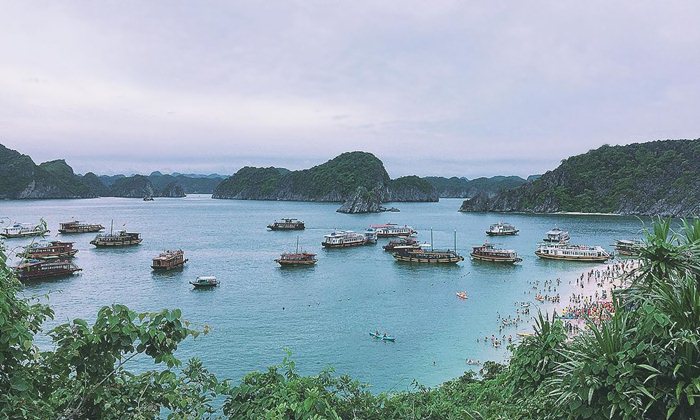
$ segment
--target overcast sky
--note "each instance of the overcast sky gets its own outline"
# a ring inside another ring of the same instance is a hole
[[[658,139],[700,137],[700,1],[550,1],[546,2],[388,1],[86,1],[0,1],[0,143],[32,156],[36,162],[64,157],[78,172],[119,173],[162,171],[231,173],[244,165],[302,168],[320,163],[344,151],[363,150],[377,154],[393,177],[409,174],[477,177],[504,174],[528,175],[556,167],[561,159],[606,144],[621,144]]]

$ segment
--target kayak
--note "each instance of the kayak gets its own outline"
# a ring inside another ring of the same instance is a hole
[[[387,341],[394,342],[395,340],[395,338],[390,336],[386,336],[382,334],[377,334],[373,332],[368,333],[374,338],[384,340],[382,341]]]
[[[456,292],[456,296],[461,299],[467,299],[468,297],[466,293],[467,292]]]

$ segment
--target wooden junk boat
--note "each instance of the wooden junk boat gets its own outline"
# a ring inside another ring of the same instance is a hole
[[[508,223],[500,222],[496,224],[492,224],[486,232],[487,235],[492,236],[503,236],[516,235],[520,232],[514,226]]]
[[[396,240],[392,240],[387,244],[382,247],[385,251],[392,251],[399,247],[407,247],[420,248],[421,246],[418,241],[414,238],[408,237],[403,237]]]
[[[9,239],[12,238],[19,238],[35,236],[44,236],[45,234],[50,232],[45,221],[41,219],[39,224],[35,225],[28,223],[17,223],[11,226],[0,229],[0,237]]]
[[[535,253],[539,258],[548,259],[572,261],[593,262],[604,262],[611,258],[611,255],[600,246],[572,245],[561,243],[556,244],[540,244]]]
[[[638,240],[626,240],[616,240],[615,247],[616,253],[622,256],[638,256],[640,251],[643,245],[643,242]]]
[[[180,268],[182,268],[188,260],[184,256],[184,252],[181,250],[167,250],[157,256],[153,258],[151,266],[153,270],[170,270]]]
[[[316,264],[317,260],[316,258],[316,254],[305,252],[299,252],[299,243],[297,237],[296,251],[293,253],[285,253],[281,254],[280,258],[274,260],[282,266],[310,266]]]
[[[544,242],[555,243],[566,243],[570,240],[570,236],[568,231],[564,231],[556,227],[555,228],[547,232],[545,237],[543,240]]]
[[[199,276],[194,282],[190,281],[194,288],[209,288],[218,286],[219,282],[215,276]]]
[[[396,261],[415,263],[440,264],[454,264],[463,261],[464,257],[460,255],[456,252],[456,231],[455,234],[455,250],[434,250],[432,247],[432,229],[431,231],[431,248],[429,251],[421,248],[407,247],[403,247],[399,246],[395,248],[396,253],[392,254]]]
[[[470,255],[472,259],[477,260],[492,262],[515,263],[523,261],[514,250],[500,249],[495,248],[493,244],[487,242],[480,246],[474,247]]]
[[[69,222],[60,223],[60,227],[58,231],[62,234],[85,233],[99,232],[105,229],[104,225],[98,224],[92,224],[84,223],[77,221],[71,221]]]
[[[25,247],[23,251],[17,254],[17,256],[27,259],[33,259],[37,260],[42,259],[71,258],[79,251],[73,248],[73,242],[66,242],[55,240],[56,241],[34,243]]]
[[[131,246],[140,244],[144,240],[140,237],[140,233],[128,232],[125,230],[121,230],[114,233],[113,230],[113,222],[109,234],[99,234],[89,243],[98,247],[116,247]]]
[[[377,237],[376,232],[371,229],[369,229],[363,233],[358,233],[351,231],[335,231],[330,234],[324,235],[324,239],[321,243],[322,246],[328,248],[339,248],[359,246],[377,243]]]
[[[383,224],[371,225],[370,228],[376,231],[378,237],[408,237],[416,234],[417,232],[413,227],[405,225],[401,226],[392,223]]]
[[[304,230],[305,226],[304,222],[295,218],[284,218],[279,220],[275,220],[274,222],[267,226],[267,228],[274,231],[279,230]]]
[[[20,280],[36,280],[48,278],[68,276],[83,270],[68,260],[27,260],[14,268],[17,275]]]

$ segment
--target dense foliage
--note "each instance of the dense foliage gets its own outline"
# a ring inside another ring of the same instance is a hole
[[[492,198],[481,196],[465,202],[462,209],[466,211],[521,211],[544,212],[571,211],[678,216],[695,216],[700,213],[700,139],[694,140],[671,140],[616,146],[606,145],[586,153],[565,159],[558,168],[545,174],[541,178],[513,190],[505,191]]]
[[[416,176],[404,177],[391,181],[381,161],[371,153],[361,152],[346,152],[327,162],[305,170],[293,171],[282,170],[278,168],[261,168],[245,167],[229,178],[225,180],[216,188],[213,198],[276,200],[323,201],[337,202],[348,200],[360,187],[370,191],[379,187],[385,194],[384,201],[436,201],[437,197],[431,185]]]
[[[36,301],[18,298],[19,285],[1,259],[0,283],[0,417],[47,418],[116,418],[121,416],[151,418],[163,413],[175,418],[201,418],[216,414],[232,418],[309,419],[313,418],[346,419],[517,419],[522,418],[565,419],[683,419],[700,418],[700,221],[685,222],[678,232],[671,230],[671,222],[659,220],[646,235],[639,268],[629,277],[630,287],[613,294],[615,309],[608,320],[587,323],[587,329],[568,340],[561,321],[538,316],[535,333],[510,350],[514,351],[508,365],[486,362],[478,375],[470,372],[432,389],[415,384],[413,391],[373,394],[366,385],[327,370],[313,376],[301,376],[290,359],[263,372],[251,372],[236,386],[218,380],[193,359],[182,371],[172,370],[180,364],[173,354],[181,340],[198,334],[180,319],[179,310],[137,315],[119,304],[101,309],[93,326],[79,319],[50,331],[55,347],[50,351],[38,351],[33,341],[44,320],[52,316],[51,308]],[[161,368],[137,374],[128,372],[125,364],[134,357],[150,357]]]

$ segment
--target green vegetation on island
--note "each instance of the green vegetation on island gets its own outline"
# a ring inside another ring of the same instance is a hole
[[[300,376],[293,361],[286,358],[281,365],[248,374],[238,384],[216,378],[195,358],[182,367],[174,352],[183,340],[199,335],[177,309],[138,314],[119,304],[101,309],[92,325],[79,318],[47,332],[54,345],[39,350],[35,341],[44,321],[53,317],[52,309],[39,299],[26,297],[0,251],[0,418],[156,418],[163,415],[173,419],[225,417],[240,419],[314,419],[408,419],[602,419],[700,419],[700,220],[684,221],[679,232],[672,231],[670,221],[658,220],[645,235],[638,268],[629,276],[630,287],[613,291],[614,312],[596,322],[587,319],[587,328],[568,340],[563,322],[539,315],[534,334],[513,347],[509,365],[486,362],[478,375],[470,372],[432,389],[415,384],[412,391],[373,394],[368,386],[327,369],[314,376]],[[130,362],[136,358],[151,358],[157,368],[136,373],[129,372]]]
[[[222,182],[215,191],[212,197],[226,199],[278,200],[341,202],[351,197],[360,187],[369,191],[377,189],[382,191],[382,201],[437,201],[438,197],[431,185],[414,176],[391,180],[381,160],[369,152],[345,152],[327,162],[305,170],[293,171],[275,167],[264,168],[244,167],[231,177]]]
[[[428,177],[422,178],[434,186],[440,196],[446,198],[469,198],[481,194],[492,196],[502,191],[518,187],[526,183],[532,178],[538,175],[532,175],[526,180],[517,176],[504,176],[482,177],[471,180],[464,178],[453,177],[449,178],[441,177]]]
[[[514,189],[504,191],[491,197],[482,194],[465,201],[460,210],[467,211],[536,212],[540,213],[565,212],[615,213],[633,215],[696,216],[700,213],[700,139],[692,140],[668,140],[617,146],[606,145],[586,153],[563,160],[559,167],[544,174],[538,179]]]

